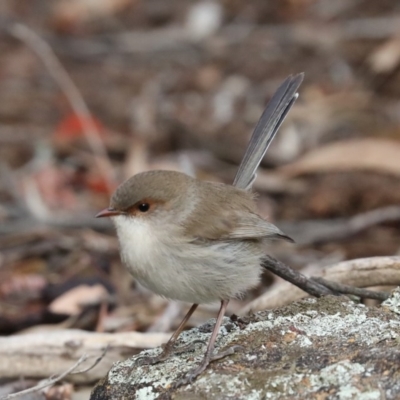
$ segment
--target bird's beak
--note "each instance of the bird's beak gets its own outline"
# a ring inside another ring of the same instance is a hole
[[[98,218],[109,217],[116,216],[121,214],[121,212],[113,208],[106,208],[99,212],[95,217]]]

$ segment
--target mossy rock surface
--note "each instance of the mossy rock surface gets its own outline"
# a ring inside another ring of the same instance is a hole
[[[262,312],[246,317],[234,319],[225,318],[217,344],[217,351],[222,351],[232,345],[241,345],[241,349],[233,355],[212,363],[194,383],[175,390],[170,386],[184,374],[200,362],[206,345],[200,343],[195,351],[173,356],[162,364],[136,367],[135,362],[137,356],[115,364],[106,377],[98,383],[92,393],[91,400],[140,399],[175,399],[179,400],[210,399],[245,399],[249,400],[268,399],[396,399],[400,399],[400,320],[396,298],[392,298],[390,305],[378,308],[368,308],[342,297],[329,296],[321,299],[306,299],[280,309]],[[194,340],[208,340],[212,327],[212,322],[183,333],[180,344],[186,344]],[[161,349],[153,349],[141,353],[141,355],[156,355]]]

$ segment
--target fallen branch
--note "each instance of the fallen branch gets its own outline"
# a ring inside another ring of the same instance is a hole
[[[259,37],[267,37],[272,40],[298,45],[305,45],[319,48],[328,46],[332,48],[344,41],[369,39],[376,40],[386,39],[397,35],[400,18],[396,15],[390,15],[381,17],[365,18],[359,18],[321,25],[301,22],[286,24],[271,24],[260,26],[249,23],[234,23],[223,26],[215,36],[219,41],[221,46],[233,46],[243,42],[251,35]],[[64,53],[85,58],[104,55],[113,51],[122,54],[138,54],[143,55],[150,54],[154,57],[159,54],[163,55],[169,50],[169,58],[184,57],[189,60],[190,56],[206,50],[209,42],[190,35],[185,28],[173,27],[154,29],[150,31],[128,31],[116,34],[103,36],[99,39],[66,39],[54,36],[49,38]],[[281,54],[277,52],[276,58]],[[315,35],[317,28],[319,33]]]
[[[137,332],[105,333],[86,332],[79,330],[63,330],[38,333],[23,334],[0,338],[0,377],[12,379],[22,376],[41,379],[52,375],[56,373],[60,374],[69,368],[71,362],[80,359],[83,353],[90,357],[101,357],[107,349],[107,353],[99,365],[90,363],[86,360],[82,362],[84,369],[77,374],[68,375],[68,380],[74,382],[92,382],[103,377],[115,361],[120,360],[143,349],[153,348],[160,345],[168,340],[170,335],[166,333],[141,333]]]
[[[270,256],[267,256],[262,265],[271,272],[298,287],[313,296],[318,297],[325,295],[332,294],[336,293],[322,284],[316,281],[310,279],[298,271],[295,270]]]
[[[293,237],[298,245],[307,245],[345,239],[373,226],[383,223],[396,221],[400,220],[400,207],[396,206],[389,206],[358,214],[349,218],[341,218],[325,220],[317,220],[288,222],[284,221],[276,221],[276,224],[286,233],[291,237]],[[108,221],[103,221],[100,219],[94,219],[92,215],[80,215],[77,217],[57,214],[43,217],[39,220],[31,217],[9,221],[4,221],[0,227],[0,234],[7,234],[19,232],[34,231],[47,226],[72,229],[88,227],[96,230],[109,231],[112,229],[112,224]]]
[[[55,377],[47,378],[49,379],[44,380],[37,385],[33,387],[14,393],[5,396],[0,398],[0,400],[8,400],[23,396],[24,395],[32,393],[37,392],[47,387],[51,386],[60,381],[69,375],[80,365],[88,359],[88,356],[84,354],[80,357],[78,361],[65,371],[59,375]]]
[[[325,279],[320,277],[311,277],[312,280],[320,283],[326,287],[338,293],[343,294],[350,294],[361,298],[365,298],[379,300],[384,301],[390,297],[390,293],[388,292],[375,291],[366,289],[359,288],[352,286],[331,281]]]
[[[308,293],[318,297],[323,294],[320,288],[312,286],[312,291],[309,291],[309,285],[308,281],[313,281],[334,292],[345,293],[352,287],[353,291],[358,288],[362,288],[378,286],[396,286],[400,285],[400,256],[389,256],[385,257],[375,257],[351,260],[343,262],[317,270],[314,269],[311,278],[308,273],[303,274],[270,257],[264,266],[269,270],[284,279],[269,290],[251,302],[240,310],[239,314],[244,314],[249,312],[279,307],[300,299],[306,297]],[[358,296],[363,297],[370,298],[371,291],[359,291]],[[324,283],[325,281],[330,281],[325,287]],[[376,296],[384,297],[383,293]],[[335,283],[344,284],[334,286]],[[312,292],[316,290],[317,295]],[[321,276],[324,280],[320,280]],[[293,284],[298,287],[293,287]]]
[[[291,237],[295,238],[296,244],[305,245],[328,242],[335,240],[342,240],[352,236],[368,228],[382,223],[396,221],[400,220],[400,207],[396,206],[388,206],[358,214],[349,218],[342,218],[327,220],[305,221],[285,222],[283,221],[278,224],[281,229]]]

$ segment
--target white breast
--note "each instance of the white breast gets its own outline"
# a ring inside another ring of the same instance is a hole
[[[122,260],[132,275],[144,286],[159,295],[172,299],[183,300],[179,293],[179,289],[185,286],[180,280],[182,273],[183,266],[178,262],[174,256],[175,250],[180,247],[174,242],[175,235],[171,232],[168,233],[165,228],[152,224],[151,221],[139,218],[128,218],[124,216],[113,217],[120,243],[121,255]]]
[[[128,218],[124,216],[112,217],[116,227],[121,249],[121,255],[123,260],[127,265],[135,277],[139,277],[148,270],[148,264],[152,264],[153,259],[157,250],[161,244],[157,234],[157,230],[145,220],[138,218]]]
[[[205,303],[233,297],[258,283],[260,271],[260,259],[264,253],[259,247],[249,243],[221,242],[205,246],[185,241],[180,235],[180,231],[169,231],[164,227],[152,224],[149,220],[119,216],[113,217],[120,243],[122,260],[132,274],[141,284],[157,294],[172,299],[195,303]]]

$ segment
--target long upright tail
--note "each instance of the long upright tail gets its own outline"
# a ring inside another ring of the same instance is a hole
[[[275,93],[267,105],[259,121],[256,126],[234,180],[233,185],[243,189],[250,189],[256,177],[256,171],[268,148],[289,111],[298,97],[297,91],[305,75],[301,73],[294,76],[289,76],[281,85]]]

